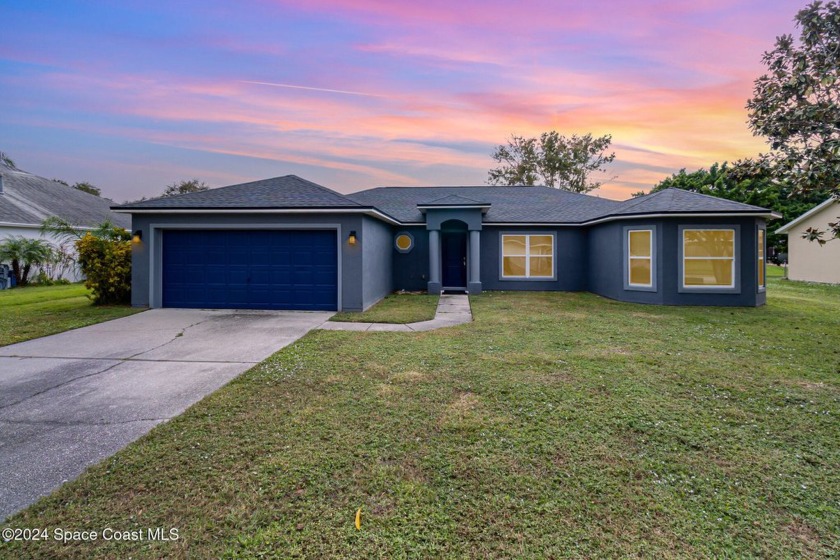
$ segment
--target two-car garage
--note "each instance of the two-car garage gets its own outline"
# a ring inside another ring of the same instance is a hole
[[[338,258],[336,230],[262,229],[258,230],[220,229],[163,229],[161,244],[161,291],[163,307],[200,308],[314,310],[336,310],[338,306]]]

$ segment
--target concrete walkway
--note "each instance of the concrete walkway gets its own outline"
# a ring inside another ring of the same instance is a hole
[[[325,330],[368,331],[397,332],[420,332],[458,325],[472,321],[472,317],[468,295],[441,295],[439,301],[434,319],[426,321],[404,324],[349,322],[335,322],[327,321],[317,328]]]

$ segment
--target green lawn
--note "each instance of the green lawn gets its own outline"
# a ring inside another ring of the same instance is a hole
[[[335,314],[330,320],[335,321],[358,322],[403,323],[401,324],[430,320],[434,318],[439,297],[435,295],[419,294],[391,294],[365,312],[344,312]]]
[[[11,344],[109,320],[138,312],[142,310],[125,306],[93,306],[87,296],[89,292],[82,284],[71,284],[58,286],[17,288],[0,291],[0,346]]]
[[[178,542],[13,543],[0,546],[6,557],[389,558],[824,557],[840,555],[840,289],[773,279],[767,306],[755,309],[657,307],[625,304],[581,293],[490,292],[471,298],[474,323],[425,333],[313,332],[86,474],[7,522],[9,526],[88,529],[179,528]],[[360,532],[353,525],[356,509],[363,508]]]

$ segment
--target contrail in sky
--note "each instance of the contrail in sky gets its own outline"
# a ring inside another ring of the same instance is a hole
[[[361,96],[374,97],[386,97],[384,96],[375,94],[351,91],[322,88],[304,86],[287,84],[241,80],[242,83],[261,85],[283,88],[297,89],[333,93]]]

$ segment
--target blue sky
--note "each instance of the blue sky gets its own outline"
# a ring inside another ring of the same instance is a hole
[[[159,194],[168,183],[195,177],[215,186],[293,173],[344,192],[382,185],[483,184],[493,163],[489,153],[512,134],[536,135],[542,132],[612,134],[617,156],[598,195],[622,199],[682,168],[694,169],[759,153],[766,145],[747,130],[745,104],[762,69],[761,56],[779,34],[794,32],[793,15],[805,5],[788,1],[576,2],[383,2],[368,0],[313,0],[305,2],[3,2],[5,28],[0,40],[0,145],[22,168],[40,175],[97,184],[108,197],[120,201]]]

